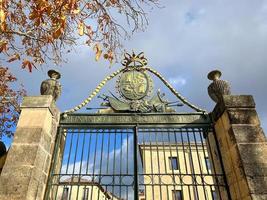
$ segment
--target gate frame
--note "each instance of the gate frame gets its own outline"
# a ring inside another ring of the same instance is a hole
[[[160,128],[168,126],[175,127],[191,127],[189,128],[198,127],[202,127],[212,131],[208,131],[208,134],[213,133],[217,152],[221,169],[227,197],[230,200],[232,199],[230,194],[229,185],[226,178],[225,169],[222,159],[221,150],[220,152],[219,144],[214,127],[210,114],[199,112],[194,113],[111,113],[107,114],[89,113],[73,113],[66,116],[62,115],[60,119],[56,137],[56,142],[53,153],[52,160],[49,173],[49,177],[47,182],[45,194],[45,199],[49,199],[49,193],[51,188],[50,181],[52,181],[53,173],[55,169],[55,164],[57,160],[58,150],[62,147],[60,147],[62,139],[61,136],[61,132],[63,128],[68,128],[75,127],[79,126],[81,128],[90,126],[91,127],[97,127],[128,128],[132,128],[134,131],[134,198],[135,200],[139,200],[138,187],[139,189],[138,176],[138,154],[137,156],[138,149],[137,145],[138,129],[139,127],[144,128],[142,127],[154,128],[155,126]],[[205,138],[206,140],[207,136],[203,133]],[[210,161],[213,163],[213,159]]]

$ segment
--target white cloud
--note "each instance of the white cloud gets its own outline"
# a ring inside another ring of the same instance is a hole
[[[178,77],[180,76],[176,77],[172,78],[173,77],[169,78],[169,83],[175,87],[180,87],[184,86],[187,82],[185,78],[183,77]]]

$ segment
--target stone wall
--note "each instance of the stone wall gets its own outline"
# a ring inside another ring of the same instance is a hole
[[[212,113],[212,116],[215,124],[214,125],[219,144],[220,150],[222,155],[222,159],[225,170],[227,180],[230,190],[230,195],[233,200],[267,200],[267,142],[263,131],[260,126],[260,122],[255,108],[255,104],[252,96],[246,95],[235,96],[233,95],[224,95],[222,101],[218,103]]]
[[[3,200],[17,200],[15,199],[24,200],[43,199],[47,182],[55,140],[56,132],[59,119],[59,111],[56,107],[51,95],[43,95],[45,96],[25,97],[21,107],[21,112],[14,138],[14,141],[9,151],[0,179],[0,199]]]

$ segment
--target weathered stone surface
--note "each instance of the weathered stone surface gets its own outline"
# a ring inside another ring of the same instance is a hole
[[[17,125],[18,128],[41,128],[45,131],[47,132],[51,131],[53,117],[50,112],[46,109],[40,108],[36,108],[38,109],[30,109],[28,110],[24,109],[21,111],[20,118]]]
[[[237,96],[225,95],[219,104],[217,104],[211,115],[215,123],[215,129],[222,155],[223,164],[225,168],[226,176],[230,189],[232,199],[252,200],[265,199],[267,191],[267,145],[266,138],[260,125],[260,122],[255,107],[255,103],[252,96]],[[238,190],[236,187],[236,182],[238,185]]]
[[[232,109],[236,108],[241,109],[247,108],[252,109],[256,108],[255,107],[255,103],[253,97],[250,95],[223,95],[222,101],[218,102],[215,107],[211,113],[211,117],[215,120],[213,121],[217,121],[225,111],[225,110],[233,108]]]
[[[248,124],[259,125],[260,123],[256,110],[252,109],[229,109],[227,111],[229,118],[231,124]]]
[[[34,165],[35,160],[36,156],[36,152],[38,151],[38,146],[37,144],[29,145],[21,145],[13,144],[11,147],[10,151],[9,151],[5,165],[10,165],[8,166],[16,165],[20,166],[21,165]],[[3,172],[5,172],[5,168],[6,169],[4,166]]]
[[[51,100],[53,99],[52,95],[44,95],[40,96],[27,96],[23,98],[23,102],[22,102],[21,106],[22,110],[24,108],[50,108],[51,106],[54,102]]]
[[[267,194],[253,194],[251,195],[252,199],[253,200],[266,200],[267,198]]]
[[[256,194],[267,194],[267,177],[263,176],[257,176],[253,177],[247,177],[247,181],[250,189],[251,191],[251,193]]]
[[[244,166],[244,172],[246,175],[247,176],[253,177],[254,176],[267,176],[267,162],[261,161],[262,162],[250,163],[246,163]]]
[[[41,128],[24,128],[18,127],[16,130],[16,134],[14,136],[14,140],[15,140],[17,144],[30,144],[39,143],[43,134],[44,134],[43,131],[45,131]]]
[[[267,155],[267,143],[258,144],[252,143],[248,143],[246,144],[238,144],[238,147],[241,159],[243,163],[255,163],[253,164],[260,163],[266,163],[267,161],[266,157]]]
[[[253,98],[253,96],[249,95],[223,95],[223,102],[221,102],[223,107],[226,108],[255,108],[255,102]]]
[[[59,119],[59,112],[52,101],[53,101],[51,96],[42,96],[40,97],[29,97],[24,99],[22,110],[15,135],[14,141],[8,154],[7,159],[0,178],[0,199],[25,200],[41,200],[43,199],[53,150],[54,146],[57,126]]]
[[[229,135],[233,143],[251,143],[262,142],[266,142],[266,138],[262,129],[260,126],[250,126],[246,124],[247,125],[232,125],[228,132]]]

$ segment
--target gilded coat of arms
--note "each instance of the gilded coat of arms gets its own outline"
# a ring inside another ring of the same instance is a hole
[[[148,75],[144,72],[137,71],[135,70],[130,70],[132,71],[128,71],[122,74],[119,80],[119,91],[121,95],[125,98],[129,100],[138,100],[144,98],[148,93],[151,86],[150,83]]]

